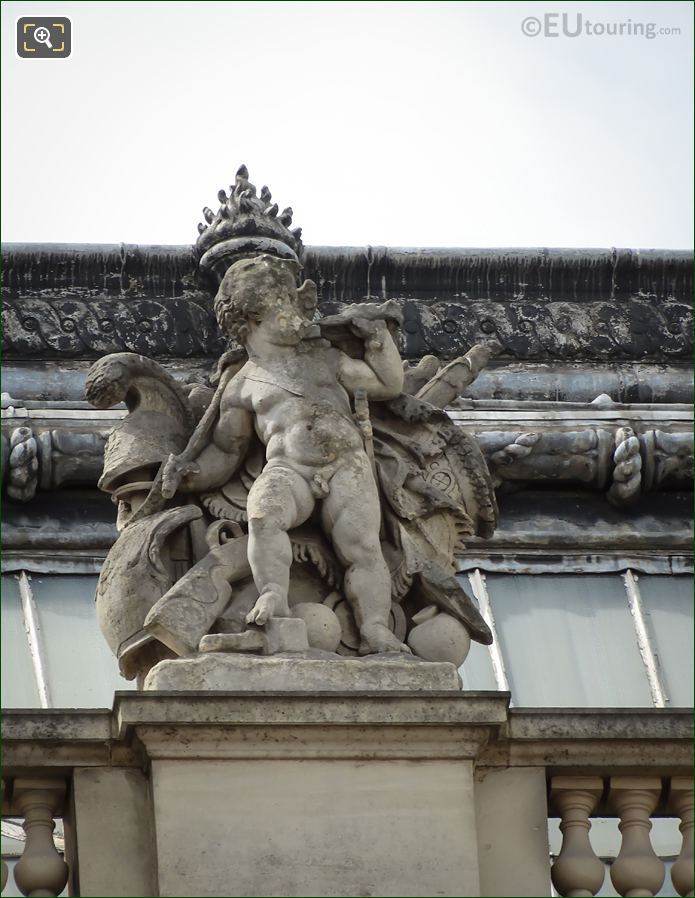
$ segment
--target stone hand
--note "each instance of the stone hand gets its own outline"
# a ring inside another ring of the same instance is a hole
[[[175,494],[185,476],[192,473],[198,473],[199,469],[198,465],[177,455],[170,454],[166,462],[162,474],[162,480],[161,491],[164,498],[172,498]]]
[[[381,319],[369,319],[361,317],[356,317],[351,319],[349,323],[352,331],[359,337],[366,340],[371,348],[380,348],[383,344],[383,342],[387,328],[385,321]]]

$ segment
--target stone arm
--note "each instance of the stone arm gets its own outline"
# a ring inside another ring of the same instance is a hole
[[[253,418],[250,412],[238,406],[225,406],[223,401],[219,418],[212,432],[211,442],[190,462],[185,462],[178,470],[180,478],[177,488],[183,492],[202,492],[222,486],[229,480],[243,459],[248,449],[253,430]],[[177,456],[173,456],[173,473],[175,477]]]
[[[364,360],[354,359],[341,352],[338,369],[338,380],[352,395],[358,390],[364,390],[369,399],[378,400],[392,399],[399,395],[403,388],[404,374],[402,363],[398,349],[384,321],[355,318],[350,323],[352,329],[361,337],[365,338],[365,347]]]

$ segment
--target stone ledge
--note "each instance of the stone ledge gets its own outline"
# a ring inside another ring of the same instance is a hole
[[[693,712],[692,708],[670,708],[666,709],[650,708],[635,709],[629,708],[603,708],[599,710],[580,708],[554,709],[533,709],[515,708],[510,710],[507,736],[512,741],[532,740],[548,741],[560,739],[585,740],[598,740],[647,739],[658,740],[681,739],[692,740],[694,731]]]
[[[110,709],[90,709],[86,710],[58,709],[4,709],[2,717],[2,742],[6,743],[21,740],[62,741],[109,741],[111,736],[111,719],[112,713]]]
[[[223,750],[228,756],[247,757],[272,745],[271,753],[291,752],[300,757],[309,738],[319,740],[327,758],[371,752],[373,756],[414,758],[435,744],[440,757],[476,757],[479,767],[541,767],[557,771],[643,772],[646,768],[661,776],[693,770],[693,721],[690,709],[508,709],[509,694],[496,692],[366,693],[155,693],[118,692],[115,696],[113,711],[31,710],[5,710],[3,737],[5,775],[25,769],[66,769],[82,766],[140,766],[144,759],[139,740],[150,741],[154,751],[180,752],[188,739],[196,743],[204,756],[215,757]],[[167,746],[167,739],[175,739],[175,747]]]
[[[383,693],[351,691],[306,694],[299,692],[168,692],[117,692],[114,705],[114,738],[123,738],[128,728],[135,725],[236,726],[260,725],[275,726],[339,726],[386,725],[421,726],[494,725],[499,728],[506,722],[509,692],[429,692],[425,694],[392,691]]]
[[[298,656],[290,657],[277,655],[268,657],[217,652],[188,658],[162,661],[150,671],[145,681],[144,691],[173,691],[296,692],[314,693],[337,692],[404,692],[461,691],[461,681],[454,664],[415,661],[411,658],[374,656],[365,658],[324,660]],[[304,638],[306,646],[306,631],[304,627]]]
[[[571,709],[512,709],[503,735],[497,742],[488,746],[479,760],[480,767],[544,767],[549,771],[609,775],[626,772],[643,774],[645,770],[664,776],[680,771],[691,771],[693,766],[693,722],[692,709]]]

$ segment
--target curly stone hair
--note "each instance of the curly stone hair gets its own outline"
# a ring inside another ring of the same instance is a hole
[[[248,333],[248,321],[260,322],[268,303],[268,298],[279,289],[297,290],[296,276],[300,267],[298,263],[267,254],[241,259],[233,264],[226,273],[221,283],[214,301],[214,311],[222,331],[238,342],[243,343]]]

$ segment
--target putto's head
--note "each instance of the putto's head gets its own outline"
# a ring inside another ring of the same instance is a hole
[[[240,260],[230,267],[222,280],[214,302],[214,309],[219,324],[224,333],[243,343],[248,335],[251,322],[259,325],[266,320],[275,321],[288,332],[288,337],[294,334],[300,340],[302,327],[310,321],[316,306],[316,287],[312,281],[305,281],[301,288],[297,289],[296,280],[301,266],[296,262],[266,254]]]

